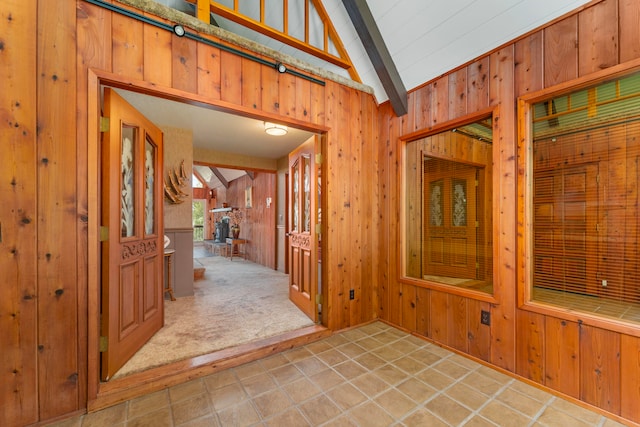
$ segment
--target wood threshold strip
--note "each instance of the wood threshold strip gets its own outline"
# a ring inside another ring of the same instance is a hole
[[[315,325],[261,340],[221,350],[216,352],[187,359],[130,375],[123,378],[100,384],[96,399],[88,402],[87,408],[90,413],[145,394],[164,389],[194,379],[205,376],[279,353],[286,350],[305,345],[318,340],[332,335],[332,331],[323,326]]]

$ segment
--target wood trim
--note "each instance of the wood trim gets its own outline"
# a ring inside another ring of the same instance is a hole
[[[198,356],[144,371],[105,383],[101,383],[98,394],[88,401],[88,411],[93,412],[125,401],[146,394],[191,380],[213,374],[220,371],[269,356],[331,336],[332,332],[324,327],[315,325],[309,327],[250,343],[222,350],[214,353]]]

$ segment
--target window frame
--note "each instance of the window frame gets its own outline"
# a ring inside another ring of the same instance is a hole
[[[517,154],[518,160],[517,185],[517,256],[520,261],[517,266],[517,305],[520,309],[565,320],[640,337],[640,324],[615,318],[599,316],[597,314],[558,305],[553,305],[531,299],[533,283],[533,262],[531,254],[533,250],[533,215],[532,206],[533,200],[532,187],[533,169],[532,119],[533,115],[532,108],[534,104],[561,96],[569,94],[635,73],[640,72],[640,59],[616,66],[535,92],[517,97]]]
[[[397,223],[397,233],[398,237],[396,250],[398,270],[397,271],[397,279],[399,283],[406,284],[494,304],[499,304],[497,297],[501,292],[501,288],[496,260],[499,252],[499,233],[496,226],[496,219],[495,215],[497,203],[496,198],[492,196],[492,204],[493,218],[491,231],[492,235],[492,254],[493,290],[491,294],[479,291],[431,281],[424,279],[410,277],[406,275],[407,265],[406,253],[408,241],[407,236],[407,183],[406,174],[408,162],[407,144],[423,138],[446,132],[458,127],[469,124],[491,117],[493,131],[492,154],[491,159],[494,165],[499,159],[499,149],[496,143],[498,132],[499,106],[493,106],[465,116],[452,120],[437,124],[431,127],[400,136],[397,145],[399,156],[399,219]],[[491,182],[485,183],[494,194],[498,177],[494,173]]]

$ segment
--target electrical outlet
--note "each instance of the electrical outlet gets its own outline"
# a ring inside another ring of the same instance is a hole
[[[490,326],[490,313],[489,311],[481,310],[481,320],[480,318],[481,324],[483,324],[489,326]]]
[[[354,300],[355,296],[354,288],[353,290],[352,288],[349,292],[349,298],[350,300]]]

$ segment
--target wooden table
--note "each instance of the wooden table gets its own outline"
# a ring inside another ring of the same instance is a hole
[[[227,253],[229,254],[231,261],[233,258],[234,252],[239,256],[241,256],[246,259],[246,249],[243,245],[243,249],[242,253],[239,249],[239,246],[247,243],[247,239],[242,239],[226,238],[227,249]]]
[[[164,259],[167,265],[167,277],[166,286],[164,292],[169,294],[171,301],[175,301],[176,300],[173,293],[172,282],[172,268],[173,254],[175,253],[175,249],[164,249]]]

